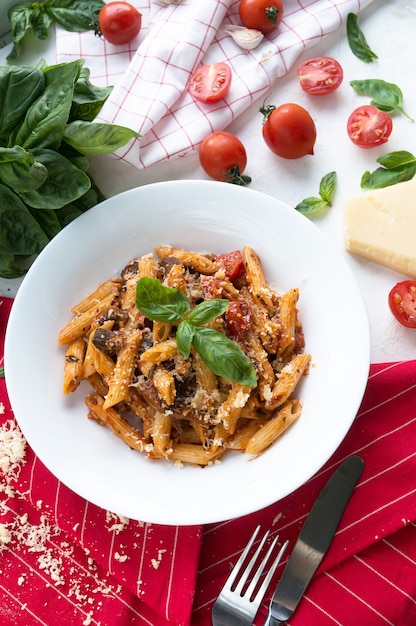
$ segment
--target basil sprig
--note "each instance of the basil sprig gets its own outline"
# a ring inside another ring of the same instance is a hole
[[[178,289],[164,286],[158,280],[143,276],[137,283],[136,290],[136,306],[149,320],[177,324],[176,339],[178,348],[183,356],[188,357],[192,347],[198,352],[208,368],[217,375],[246,386],[255,387],[257,383],[255,371],[252,364],[239,346],[222,333],[203,325],[225,312],[230,302],[225,299],[214,299],[202,302],[190,311],[190,301],[183,292]]]
[[[416,173],[416,157],[411,153],[407,151],[395,151],[380,157],[376,160],[381,166],[372,172],[366,171],[363,175],[361,181],[361,187],[364,189],[375,189],[390,186],[400,182],[404,182],[412,179]]]
[[[358,16],[354,13],[349,13],[347,17],[347,37],[351,51],[359,59],[365,62],[372,62],[379,58],[371,49],[359,25]]]
[[[401,113],[411,121],[415,121],[403,110],[403,94],[400,88],[395,84],[387,82],[381,79],[366,79],[362,80],[353,80],[349,82],[357,93],[372,98],[370,104],[376,107],[380,110],[393,114],[397,112]]]
[[[43,40],[48,37],[50,27],[54,21],[69,32],[78,32],[92,30],[98,19],[98,13],[105,4],[103,0],[45,0],[41,2],[25,2],[17,4],[9,9],[8,16],[11,27],[14,45],[7,59],[13,61],[19,58],[23,47],[23,38],[31,30],[37,39]]]
[[[294,209],[307,216],[310,216],[328,207],[332,206],[332,202],[336,187],[337,177],[336,172],[332,171],[324,176],[320,181],[319,190],[319,197],[308,197],[302,200]]]

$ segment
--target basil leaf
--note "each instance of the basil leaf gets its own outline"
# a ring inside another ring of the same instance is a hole
[[[416,173],[416,158],[409,151],[396,151],[377,158],[377,162],[382,165],[373,172],[366,171],[361,178],[361,187],[364,189],[374,189],[381,188],[393,185],[399,182],[404,182],[412,179]]]
[[[27,269],[22,265],[18,263],[15,254],[4,254],[0,253],[0,276],[8,279],[13,278],[21,277],[26,273]]]
[[[320,211],[328,206],[327,202],[321,198],[315,197],[307,197],[301,201],[294,209],[306,216],[310,216]]]
[[[416,164],[412,166],[404,166],[391,169],[379,168],[372,172],[366,171],[361,178],[361,187],[364,189],[375,189],[382,188],[410,180],[416,175]]]
[[[349,44],[351,50],[356,57],[365,62],[372,62],[379,58],[370,48],[358,22],[358,16],[353,13],[349,13],[347,17],[347,37]]]
[[[54,67],[51,71],[52,73],[48,79],[48,69],[45,70],[45,79],[48,84],[42,94],[30,107],[27,112],[24,120],[15,138],[16,143],[28,149],[33,148],[48,148],[56,150],[59,146],[63,138],[71,107],[74,84],[79,72],[79,62],[75,61],[64,65],[57,79],[58,70]]]
[[[319,189],[319,194],[322,199],[330,206],[332,206],[332,202],[336,187],[337,179],[337,175],[335,171],[332,171],[327,174],[321,179]]]
[[[70,145],[82,154],[92,156],[111,152],[123,146],[130,140],[139,136],[135,131],[122,126],[110,124],[91,122],[86,122],[77,120],[68,124],[64,133],[64,140]]]
[[[349,82],[357,93],[372,98],[370,104],[381,110],[392,114],[398,112],[406,116],[411,121],[415,121],[403,110],[403,94],[401,90],[396,84],[390,83],[380,79],[367,79],[363,80],[355,80]]]
[[[12,50],[7,57],[8,61],[18,59],[22,50],[22,40],[29,31],[33,31],[34,35],[40,40],[44,40],[48,37],[50,25],[52,24],[52,20],[45,10],[45,5],[38,2],[30,2],[18,4],[10,8],[8,12],[8,16],[11,27],[13,42],[13,46]]]
[[[0,67],[0,141],[6,144],[12,131],[19,125],[24,118],[27,111],[30,106],[40,95],[44,89],[45,79],[42,70],[36,68],[20,66],[13,66],[11,67]]]
[[[83,172],[76,167],[67,159],[56,151],[38,149],[32,151],[36,160],[44,165],[47,170],[48,175],[44,183],[36,190],[29,192],[20,193],[21,198],[31,207],[42,209],[58,209],[75,200],[87,192],[91,185],[90,178]]]
[[[137,283],[136,290],[136,306],[140,312],[151,320],[163,322],[167,323],[179,321],[190,308],[190,302],[184,293],[178,289],[164,286],[156,279],[145,277],[141,277]]]
[[[213,329],[205,327],[195,327],[192,344],[197,352],[199,353],[207,367],[217,375],[246,386],[255,387],[257,384],[256,374],[252,364],[239,346],[223,334]]]
[[[44,5],[47,12],[55,21],[68,31],[73,32],[93,30],[96,23],[98,23],[98,16],[99,12],[105,3],[101,0],[45,0]]]
[[[0,180],[18,193],[37,189],[46,180],[48,173],[44,165],[36,161],[31,153],[19,146],[15,146],[12,148],[0,148]]]
[[[177,329],[176,336],[176,340],[177,346],[180,352],[184,357],[188,358],[190,354],[192,342],[195,332],[195,326],[185,319],[179,325]]]
[[[408,165],[411,166],[416,163],[416,157],[411,153],[407,151],[394,151],[386,154],[377,158],[377,162],[387,169],[392,169]]]
[[[2,226],[0,230],[0,254],[13,255],[30,255],[39,253],[47,244],[49,240],[37,222],[32,216],[28,209],[19,197],[7,186],[0,184],[0,221]]]
[[[106,87],[98,87],[92,84],[89,79],[90,73],[89,68],[82,68],[79,78],[75,84],[71,111],[70,114],[70,121],[77,120],[91,121],[97,116],[112,90],[112,86]]]
[[[337,176],[335,170],[322,177],[319,187],[319,197],[308,197],[301,201],[294,209],[307,216],[311,216],[328,207],[328,206],[332,206],[333,197],[335,193],[337,180]]]
[[[31,214],[37,222],[49,239],[51,239],[63,229],[58,218],[57,213],[53,210],[41,210],[28,207]]]
[[[229,300],[225,299],[211,299],[203,302],[197,305],[189,314],[186,319],[190,323],[196,326],[200,326],[209,322],[225,312],[229,305]]]

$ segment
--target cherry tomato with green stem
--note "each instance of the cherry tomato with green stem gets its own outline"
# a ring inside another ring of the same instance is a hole
[[[276,107],[273,105],[263,105],[260,110],[264,117],[263,121],[262,132],[264,140],[272,152],[281,157],[288,159],[295,159],[314,154],[314,147],[317,135],[315,123],[308,111],[299,105],[294,103],[287,103]]]
[[[205,172],[213,179],[239,185],[246,185],[251,182],[251,177],[243,175],[247,162],[247,157],[246,150],[242,142],[234,134],[224,131],[217,131],[207,136],[203,141],[199,150],[199,157],[200,163]]]
[[[108,42],[115,45],[121,45],[129,43],[137,36],[141,28],[142,16],[140,12],[133,6],[126,2],[109,2],[103,6],[99,13],[98,18],[99,34]]]
[[[406,280],[397,283],[391,290],[388,297],[388,301],[390,309],[394,316],[400,324],[408,328],[416,329],[416,280]]]
[[[372,148],[386,143],[392,131],[393,125],[391,116],[386,112],[380,110],[374,106],[370,105],[364,105],[355,109],[348,118],[347,125],[347,132],[349,137],[354,144],[362,148]]]
[[[270,33],[277,29],[283,18],[283,4],[281,0],[241,0],[239,7],[239,13],[240,19],[243,25],[248,28],[258,30],[265,34]]]
[[[201,65],[191,76],[189,83],[188,89],[192,96],[197,100],[206,103],[216,103],[225,97],[229,90],[231,84],[232,74],[230,66],[224,62],[216,62],[218,63]]]
[[[325,95],[334,92],[341,84],[343,80],[343,68],[337,60],[327,56],[320,56],[308,59],[298,65],[297,70],[297,74],[302,90],[311,95]]]

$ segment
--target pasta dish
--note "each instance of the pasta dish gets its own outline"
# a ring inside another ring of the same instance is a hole
[[[110,278],[70,310],[74,318],[60,330],[58,340],[65,348],[63,394],[75,392],[82,381],[87,381],[91,388],[85,399],[88,418],[110,429],[131,448],[144,453],[149,459],[166,459],[176,464],[209,465],[219,460],[230,449],[257,456],[270,446],[301,414],[302,402],[295,394],[299,381],[308,373],[311,356],[304,352],[305,342],[297,306],[300,291],[295,287],[280,293],[267,283],[259,257],[250,247],[224,254],[202,254],[161,244],[151,253],[131,260],[116,278]]]

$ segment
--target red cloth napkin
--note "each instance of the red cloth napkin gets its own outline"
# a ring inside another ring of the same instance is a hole
[[[210,626],[212,605],[237,557],[257,524],[290,541],[288,555],[317,494],[332,472],[346,456],[357,452],[365,461],[364,472],[343,517],[330,549],[291,621],[290,626],[382,625],[409,626],[416,622],[416,422],[416,361],[372,365],[367,389],[359,413],[344,441],[323,468],[297,491],[262,511],[231,521],[199,527],[168,527],[128,520],[92,505],[69,490],[52,476],[27,445],[24,458],[4,453],[7,441],[19,439],[20,434],[8,402],[4,379],[0,379],[0,622],[3,626],[43,624],[53,626],[63,620],[76,626],[123,626],[139,624],[189,626]],[[0,297],[0,366],[2,359],[5,327],[12,300]],[[259,611],[255,624],[261,625],[266,617],[270,593]],[[22,394],[26,373],[22,362]],[[278,581],[285,559],[275,576]]]

